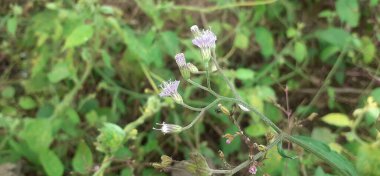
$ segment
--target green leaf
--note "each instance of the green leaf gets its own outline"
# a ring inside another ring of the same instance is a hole
[[[52,131],[52,127],[49,119],[27,119],[26,122],[25,126],[19,133],[19,137],[24,141],[25,141],[29,148],[38,153],[45,150],[49,148],[50,145],[53,140]]]
[[[70,71],[68,66],[67,63],[62,61],[63,62],[58,62],[52,69],[52,71],[48,74],[48,78],[51,83],[57,83],[64,79],[69,77],[70,75]]]
[[[164,49],[162,50],[164,51],[172,57],[174,58],[174,55],[179,52],[179,46],[180,46],[178,37],[176,33],[169,31],[161,33],[161,43]]]
[[[71,48],[82,45],[83,44],[89,40],[93,35],[93,27],[89,25],[83,24],[84,25],[77,26],[72,32],[66,39],[64,47],[66,49]]]
[[[316,140],[321,141],[328,144],[334,142],[337,136],[336,134],[332,133],[330,129],[323,127],[315,127],[317,128],[313,128],[312,132],[311,137]]]
[[[263,27],[259,27],[254,30],[255,34],[256,40],[259,45],[260,46],[262,55],[266,58],[269,58],[275,52],[274,45],[274,40],[271,32],[267,29]]]
[[[58,157],[53,151],[48,150],[44,152],[40,152],[39,159],[45,171],[48,176],[59,176],[63,175],[64,169],[64,167],[61,161]]]
[[[366,36],[361,39],[362,46],[361,49],[360,49],[363,55],[363,57],[364,63],[368,64],[372,62],[375,56],[376,50],[376,48],[374,44],[370,38]]]
[[[380,87],[373,89],[370,95],[371,96],[372,96],[377,103],[380,104]]]
[[[236,47],[244,50],[248,48],[249,44],[249,40],[248,36],[241,33],[238,33],[235,37],[234,42],[234,46]]]
[[[267,133],[267,129],[263,123],[260,122],[252,124],[245,128],[245,130],[244,130],[246,134],[252,137],[258,137],[263,136]]]
[[[299,62],[303,62],[307,55],[307,49],[306,45],[302,42],[296,42],[294,46],[294,58]]]
[[[351,37],[349,33],[343,29],[331,27],[324,30],[320,30],[315,33],[318,38],[322,41],[326,42],[339,47],[341,48],[345,47],[347,43],[351,41]]]
[[[78,172],[83,174],[87,173],[91,170],[93,163],[93,157],[90,149],[84,141],[81,141],[77,147],[72,163],[74,170]]]
[[[340,48],[336,46],[329,46],[325,48],[322,51],[320,56],[322,61],[325,62],[327,62],[330,57],[332,57],[332,56],[340,51]]]
[[[13,18],[8,19],[6,24],[7,30],[10,34],[14,36],[16,33],[18,21],[16,17],[11,17]]]
[[[15,97],[14,96],[16,91],[14,87],[10,86],[8,86],[4,88],[1,93],[2,97],[7,99]]]
[[[336,10],[340,19],[344,22],[346,22],[349,26],[354,27],[356,27],[358,24],[360,16],[359,6],[357,0],[339,0],[337,1],[336,2]]]
[[[240,69],[237,69],[236,73],[236,77],[241,80],[252,80],[254,76],[254,72],[250,69],[242,68],[238,68]]]
[[[19,101],[19,105],[22,109],[29,110],[36,108],[37,104],[34,100],[34,99],[28,96],[22,96],[24,97],[20,97]]]
[[[296,156],[289,156],[287,155],[282,147],[282,141],[281,141],[277,143],[277,150],[280,155],[284,158],[292,159],[296,159],[298,157]]]
[[[341,175],[348,176],[357,176],[358,174],[354,166],[351,162],[341,155],[332,150],[325,144],[319,141],[310,138],[305,136],[292,136],[291,141],[317,156],[321,159],[328,163],[331,166],[337,170]]]
[[[366,176],[374,176],[379,174],[380,172],[380,148],[374,145],[362,144],[364,145],[361,145],[356,156],[356,165],[358,170],[361,175]]]
[[[340,127],[347,127],[351,125],[352,123],[352,122],[346,114],[340,113],[331,113],[326,115],[321,118],[324,122],[329,124],[332,125]]]

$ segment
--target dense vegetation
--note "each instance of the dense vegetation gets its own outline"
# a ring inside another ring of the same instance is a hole
[[[187,60],[203,70],[201,53],[192,43],[191,26],[197,25],[201,28],[211,29],[217,36],[216,47],[217,61],[245,101],[266,116],[284,131],[297,137],[296,143],[304,147],[283,141],[266,152],[257,147],[253,153],[263,152],[267,156],[257,161],[257,175],[313,175],[318,176],[342,174],[375,176],[380,173],[380,58],[378,50],[380,43],[380,5],[378,0],[297,1],[285,0],[242,1],[236,0],[219,1],[215,0],[202,1],[134,0],[123,1],[101,0],[70,0],[42,1],[2,0],[0,6],[0,175],[47,175],[51,176],[68,175],[185,175],[186,170],[175,170],[175,163],[168,167],[164,162],[173,159],[177,163],[182,160],[205,164],[214,169],[230,169],[247,160],[250,152],[243,138],[227,139],[239,129],[220,107],[230,110],[237,106],[229,101],[208,109],[203,118],[188,130],[181,133],[164,135],[159,131],[153,129],[157,123],[167,122],[184,126],[192,121],[198,114],[181,106],[171,99],[158,97],[161,82],[169,79],[181,81],[178,91],[189,105],[196,107],[205,107],[215,98],[210,94],[183,80],[174,58],[177,53],[184,52]],[[256,113],[240,111],[235,119],[246,135],[259,146],[267,146],[274,132]],[[211,83],[214,91],[223,96],[234,96],[232,92],[221,76],[211,73]],[[191,76],[194,81],[206,85],[206,77],[200,74]],[[250,175],[247,167],[239,171],[236,175]]]

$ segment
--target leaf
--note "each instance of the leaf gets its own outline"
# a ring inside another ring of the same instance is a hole
[[[341,48],[345,47],[347,43],[351,41],[351,37],[349,33],[343,29],[331,27],[324,30],[319,30],[315,33],[318,38],[322,41],[327,42],[333,45],[337,46]]]
[[[336,134],[332,133],[330,129],[323,127],[315,127],[317,128],[313,128],[312,132],[311,137],[316,140],[321,141],[328,144],[334,142],[337,136]]]
[[[81,25],[76,27],[72,32],[66,39],[65,43],[64,48],[65,49],[76,47],[81,45],[88,41],[93,35],[93,27],[89,25],[83,24]]]
[[[178,37],[176,33],[170,31],[166,31],[161,33],[161,42],[163,49],[164,47],[163,51],[164,51],[171,56],[174,57],[174,55],[179,52],[180,52],[179,46],[179,41]]]
[[[13,18],[8,19],[6,25],[7,30],[13,37],[16,33],[18,21],[16,17],[11,17]]]
[[[37,103],[34,100],[34,99],[28,96],[22,96],[24,97],[20,97],[19,101],[19,105],[22,109],[29,110],[33,109],[37,107]]]
[[[242,68],[238,68],[240,69],[237,69],[236,73],[236,77],[241,80],[252,80],[254,76],[254,72],[250,69]]]
[[[126,135],[123,129],[118,126],[118,125],[110,123],[104,123],[103,127],[99,129],[100,133],[96,140],[97,140],[96,145],[96,149],[101,152],[108,153],[113,153],[117,151],[123,144]]]
[[[380,104],[380,87],[373,89],[370,95],[371,96],[372,96],[377,103]]]
[[[289,156],[287,155],[282,147],[282,141],[281,141],[277,143],[277,150],[280,155],[284,158],[292,159],[296,159],[298,157],[296,156]]]
[[[48,176],[59,176],[63,175],[64,169],[64,167],[61,161],[58,157],[53,151],[49,150],[40,153],[39,158],[42,165],[45,171]]]
[[[376,50],[376,48],[374,44],[370,38],[366,36],[361,39],[362,46],[361,49],[360,49],[363,55],[363,59],[364,63],[368,64],[372,62],[375,56]]]
[[[360,147],[356,156],[356,165],[360,174],[364,176],[374,176],[379,174],[380,172],[380,159],[379,155],[380,155],[380,148],[374,145],[362,144],[364,145],[360,145]]]
[[[344,22],[346,22],[349,26],[354,27],[356,27],[358,24],[360,16],[359,6],[357,0],[339,0],[337,1],[336,2],[336,10],[340,19]]]
[[[72,163],[74,170],[78,172],[83,174],[88,173],[91,169],[93,165],[93,157],[90,149],[84,141],[81,141],[77,147]]]
[[[48,74],[48,78],[51,83],[57,83],[64,79],[69,77],[70,75],[70,71],[68,66],[66,62],[58,62],[52,69],[52,71]]]
[[[331,113],[326,115],[321,118],[324,122],[329,124],[332,125],[340,127],[346,127],[351,125],[352,123],[352,122],[346,114],[340,113]]]
[[[301,62],[306,58],[307,54],[307,49],[306,45],[302,42],[296,42],[294,46],[294,58],[299,62]]]
[[[25,126],[19,133],[19,137],[28,144],[28,145],[33,151],[38,153],[47,149],[50,145],[53,140],[52,133],[52,127],[49,119],[27,119]]]
[[[8,86],[4,88],[1,93],[2,97],[8,99],[13,98],[16,92],[15,88],[11,86]]]
[[[255,34],[256,40],[259,45],[260,46],[262,55],[266,58],[269,58],[275,51],[274,46],[274,42],[272,34],[269,30],[263,27],[259,27],[254,30]]]
[[[258,137],[263,136],[267,133],[267,129],[263,123],[260,122],[252,124],[245,128],[245,130],[244,130],[246,134],[252,137]]]
[[[234,42],[234,46],[236,47],[244,50],[248,48],[249,44],[249,40],[248,36],[241,33],[238,33],[235,37]]]
[[[354,166],[351,162],[341,155],[332,150],[325,144],[319,141],[310,138],[305,136],[293,136],[292,138],[291,136],[291,141],[302,147],[308,151],[312,153],[329,164],[331,166],[336,169],[341,175],[348,176],[357,176],[358,174]]]

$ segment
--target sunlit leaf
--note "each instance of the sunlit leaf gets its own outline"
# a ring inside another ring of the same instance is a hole
[[[326,115],[321,118],[324,122],[329,124],[332,125],[340,127],[346,127],[351,125],[352,123],[352,122],[346,114],[340,113],[331,113]]]
[[[77,26],[72,32],[66,39],[65,43],[64,48],[71,48],[82,45],[83,44],[89,40],[93,36],[94,30],[93,32],[93,27],[90,25],[82,24],[84,25]]]

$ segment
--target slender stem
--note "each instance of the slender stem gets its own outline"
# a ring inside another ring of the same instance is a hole
[[[206,72],[207,86],[209,90],[213,90],[211,89],[210,76],[210,65],[208,60],[205,65]]]
[[[206,91],[210,93],[216,97],[220,97],[221,96],[214,91],[210,89],[208,89],[208,88],[201,85],[190,79],[187,79],[186,81],[197,87]]]
[[[338,68],[338,67],[341,63],[343,59],[345,54],[346,54],[348,47],[344,47],[343,51],[340,54],[337,59],[332,68],[326,77],[321,87],[313,98],[310,102],[308,106],[311,106],[315,104],[315,103],[318,99],[322,93],[322,91],[323,93],[329,84],[330,84],[332,76],[334,75]],[[302,116],[305,115],[303,112]]]
[[[204,108],[199,108],[193,107],[189,105],[188,105],[185,103],[181,103],[182,107],[183,105],[184,107],[194,111],[202,111],[203,109]]]
[[[267,146],[267,150],[264,152],[260,152],[256,154],[252,160],[247,160],[240,164],[234,168],[230,170],[210,170],[211,172],[216,174],[220,174],[224,173],[225,174],[232,175],[236,173],[242,169],[246,167],[253,162],[257,160],[261,157],[265,155],[266,151],[270,150],[270,149],[283,139],[284,136],[282,135],[278,135],[276,139],[270,144]]]
[[[174,6],[173,9],[178,10],[199,11],[198,12],[208,13],[219,10],[227,9],[237,7],[247,7],[260,5],[269,4],[274,2],[278,0],[264,0],[262,1],[249,1],[245,2],[231,3],[219,6],[214,6],[202,8],[203,7],[189,6],[181,6],[183,5]]]
[[[200,119],[207,110],[214,106],[220,101],[223,99],[220,98],[218,98],[215,100],[207,106],[203,108],[202,109],[195,119],[188,125],[184,127],[183,127],[181,132],[190,128]]]

